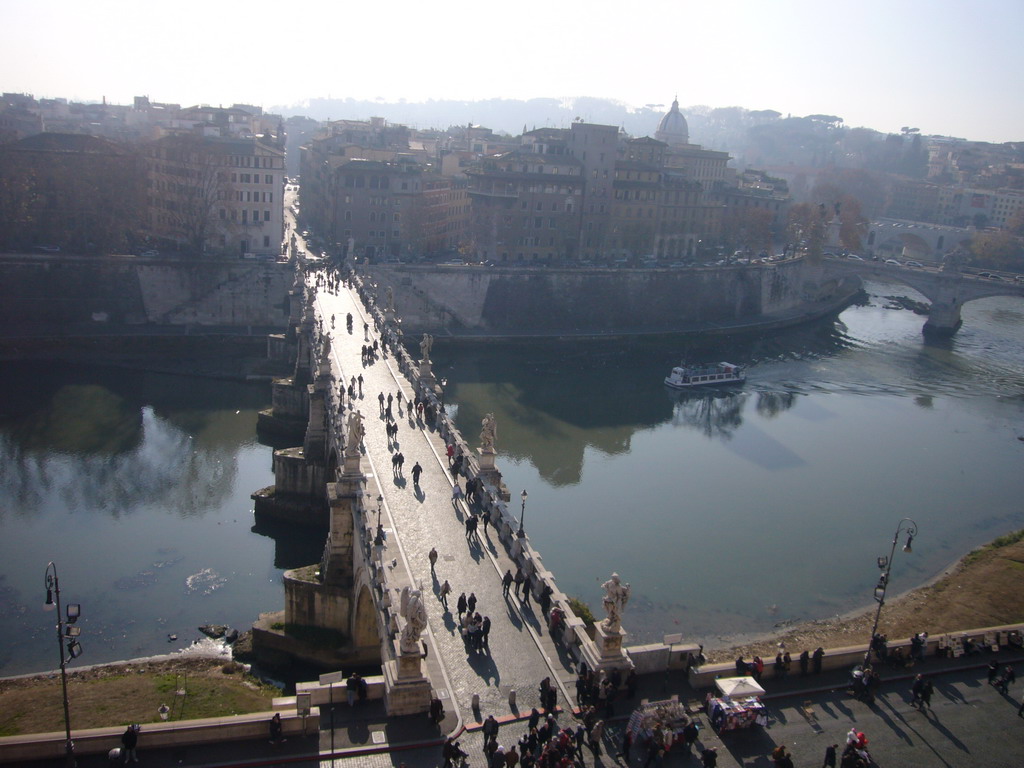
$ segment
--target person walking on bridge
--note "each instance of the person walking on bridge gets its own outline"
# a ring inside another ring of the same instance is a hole
[[[462,592],[459,597],[457,603],[457,613],[460,619],[467,609],[467,600],[465,592]]]
[[[385,399],[382,391],[378,396],[379,405],[380,411],[383,415],[384,411],[384,407]]]
[[[502,579],[503,595],[508,598],[511,586],[513,582],[513,576],[510,569],[507,569],[506,573]]]
[[[423,469],[417,460],[412,469],[411,472],[415,486],[419,487],[419,482]]]
[[[430,566],[432,573],[435,569],[437,560],[438,560],[438,553],[436,549],[432,547],[428,555]]]
[[[445,580],[439,590],[439,599],[447,612],[449,608],[447,600],[448,595],[451,593],[452,589],[447,579]]]

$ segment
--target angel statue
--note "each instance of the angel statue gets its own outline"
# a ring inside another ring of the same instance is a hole
[[[616,631],[620,629],[622,613],[630,597],[630,585],[621,583],[618,573],[613,573],[610,579],[601,586],[606,591],[603,600],[603,605],[607,615],[606,619],[602,623],[602,627],[608,631]]]
[[[496,439],[496,420],[493,413],[487,413],[481,422],[482,426],[480,434],[481,448],[485,451],[493,451]]]
[[[360,411],[350,411],[347,422],[347,436],[346,453],[358,453],[365,434],[365,430],[363,424],[363,417]]]
[[[386,309],[394,313],[394,294],[392,286],[388,285],[386,289]]]
[[[420,637],[427,624],[427,617],[426,610],[421,597],[420,589],[411,589],[407,586],[402,589],[400,601],[400,615],[407,621],[401,633],[400,646],[403,653],[420,653],[419,641]]]
[[[420,343],[421,355],[421,359],[427,362],[430,358],[430,353],[432,348],[433,338],[430,334],[424,333]]]

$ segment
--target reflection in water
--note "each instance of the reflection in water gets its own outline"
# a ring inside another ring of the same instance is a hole
[[[646,642],[672,630],[714,643],[720,634],[763,631],[780,622],[826,616],[866,604],[876,576],[873,565],[897,519],[911,515],[921,527],[920,547],[895,565],[893,576],[908,588],[931,577],[971,547],[1023,524],[1019,470],[1024,404],[1024,347],[1020,343],[1020,301],[1002,298],[967,304],[963,330],[952,340],[934,341],[921,336],[922,319],[908,311],[883,308],[893,286],[869,287],[868,297],[839,318],[785,332],[703,346],[670,340],[621,343],[539,343],[483,349],[472,346],[435,348],[435,370],[450,381],[445,393],[463,433],[472,439],[485,412],[497,414],[499,465],[509,488],[528,488],[533,510],[528,533],[564,591],[600,607],[600,583],[615,569],[634,585],[626,622],[631,642]],[[660,382],[681,357],[691,363],[724,360],[748,366],[748,380],[742,388],[719,392],[668,393]]]
[[[245,629],[259,614],[281,605],[280,568],[274,567],[274,542],[253,533],[251,491],[272,483],[270,448],[255,443],[256,410],[266,406],[271,393],[265,384],[246,384],[82,366],[7,363],[0,374],[4,394],[0,414],[0,675],[52,668],[51,620],[37,609],[42,571],[48,559],[59,562],[62,592],[83,606],[82,640],[88,664],[172,651],[191,642],[199,625],[213,621]],[[292,531],[294,549],[316,552],[307,562],[318,561],[323,544],[323,532]]]
[[[684,425],[698,430],[708,438],[716,437],[728,440],[743,422],[742,411],[749,394],[733,391],[669,391],[669,395],[675,402],[672,420],[674,426]]]
[[[149,407],[133,415],[140,426],[130,448],[123,440],[107,441],[108,446],[120,445],[117,451],[98,451],[99,441],[62,439],[49,451],[38,430],[26,430],[32,439],[28,444],[18,440],[19,429],[0,434],[0,496],[13,502],[0,507],[0,520],[7,509],[15,509],[22,515],[38,514],[52,504],[52,496],[56,495],[65,509],[84,512],[103,512],[114,517],[130,514],[142,504],[159,505],[182,516],[202,515],[205,509],[221,504],[233,487],[236,469],[231,447],[222,443],[205,449],[197,446],[198,441],[157,418]],[[107,422],[102,419],[92,427],[83,413],[72,425],[76,432],[101,431]],[[69,449],[76,444],[84,447],[79,451]]]

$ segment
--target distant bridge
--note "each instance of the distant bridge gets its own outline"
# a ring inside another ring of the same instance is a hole
[[[947,252],[960,247],[966,247],[974,237],[975,231],[974,227],[964,228],[895,219],[881,218],[870,223],[865,242],[868,250],[873,253],[884,252],[899,253],[910,252],[919,257],[927,259],[937,259]]]
[[[832,271],[889,278],[906,284],[928,298],[931,303],[928,319],[924,327],[925,331],[946,335],[953,335],[962,324],[961,307],[969,301],[995,296],[1024,296],[1024,284],[1007,278],[995,278],[959,271],[955,266],[931,267],[913,267],[888,263],[884,261],[848,259],[830,259],[823,263]]]

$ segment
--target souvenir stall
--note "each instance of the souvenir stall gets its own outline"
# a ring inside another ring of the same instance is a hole
[[[720,733],[748,728],[754,725],[765,725],[767,721],[765,707],[758,698],[766,692],[751,676],[716,679],[715,683],[719,694],[707,694],[706,709],[711,726],[716,732]]]
[[[671,733],[671,740],[666,743],[669,747],[682,737],[682,731],[689,721],[688,717],[682,704],[678,700],[677,696],[669,700],[649,702],[643,702],[632,714],[627,726],[627,731],[632,735],[634,743],[648,745],[657,728],[662,734]]]

